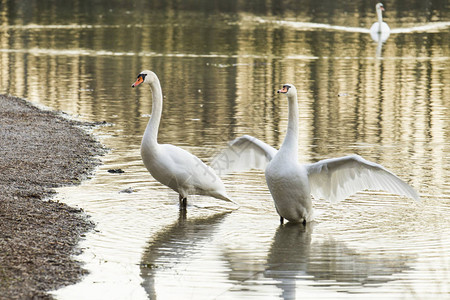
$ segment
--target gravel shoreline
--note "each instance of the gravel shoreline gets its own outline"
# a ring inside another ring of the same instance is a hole
[[[83,211],[49,199],[55,194],[53,188],[65,185],[78,184],[89,176],[100,162],[97,157],[106,151],[91,135],[80,127],[97,125],[66,119],[58,113],[39,109],[22,99],[0,94],[0,299],[53,299],[47,292],[63,286],[76,283],[88,272],[83,269],[81,263],[73,259],[73,255],[81,251],[76,245],[86,232],[92,229],[94,225]]]

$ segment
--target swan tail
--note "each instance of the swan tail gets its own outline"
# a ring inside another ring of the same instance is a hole
[[[233,201],[231,197],[229,197],[226,193],[223,193],[215,195],[216,198],[229,202],[230,202],[237,206],[238,207],[240,207],[240,205],[234,201]]]

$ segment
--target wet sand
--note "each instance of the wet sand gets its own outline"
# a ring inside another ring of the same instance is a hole
[[[38,109],[22,99],[0,94],[0,299],[51,299],[47,292],[65,285],[73,284],[80,280],[86,272],[82,267],[81,263],[74,260],[73,256],[82,250],[77,248],[78,241],[95,225],[83,211],[51,200],[55,192],[53,188],[60,186],[78,184],[84,179],[88,178],[100,161],[98,156],[104,153],[104,149],[83,127],[97,125],[66,119],[59,113]]]

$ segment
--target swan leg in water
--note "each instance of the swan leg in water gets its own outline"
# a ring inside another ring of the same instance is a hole
[[[288,102],[288,125],[287,132],[279,151],[255,137],[245,135],[230,142],[229,146],[213,158],[210,165],[220,174],[256,169],[265,170],[266,181],[274,202],[276,210],[280,217],[280,223],[283,224],[284,219],[293,222],[306,224],[314,219],[312,196],[316,199],[326,199],[332,201],[342,200],[359,191],[366,190],[382,190],[419,200],[419,196],[414,189],[394,174],[378,164],[368,161],[357,155],[352,155],[336,158],[322,160],[309,164],[298,164],[298,151],[299,121],[297,97],[297,91],[294,85],[286,83],[278,93],[286,94]]]
[[[187,206],[187,197],[183,197],[180,193],[179,197],[180,207],[181,210],[186,210]]]

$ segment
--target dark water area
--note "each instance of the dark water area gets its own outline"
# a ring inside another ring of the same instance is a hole
[[[347,298],[356,294],[360,298],[446,298],[449,286],[450,174],[450,3],[446,1],[390,1],[384,3],[383,20],[391,29],[387,37],[373,39],[369,29],[376,20],[375,1],[118,1],[0,1],[0,92],[26,98],[35,104],[66,112],[82,120],[105,121],[110,125],[98,129],[96,133],[111,150],[95,178],[79,187],[60,189],[60,201],[83,208],[97,223],[97,231],[90,233],[81,245],[85,252],[80,258],[91,272],[81,283],[55,292],[57,298],[135,299],[179,297],[201,299],[283,298]],[[340,203],[314,202],[316,210],[321,211],[314,225],[303,228],[278,226],[278,218],[262,172],[255,171],[223,177],[227,191],[242,207],[237,211],[226,213],[225,205],[207,197],[193,197],[187,216],[179,216],[177,195],[154,180],[142,164],[139,147],[151,110],[151,92],[146,88],[130,89],[136,77],[143,69],[151,69],[159,76],[165,98],[158,142],[181,146],[206,161],[235,137],[250,134],[278,148],[284,138],[287,125],[287,101],[275,93],[286,82],[294,84],[299,92],[299,158],[303,163],[355,153],[388,168],[420,192],[421,203],[380,192],[362,192]],[[109,174],[107,169],[123,168],[124,174]]]

